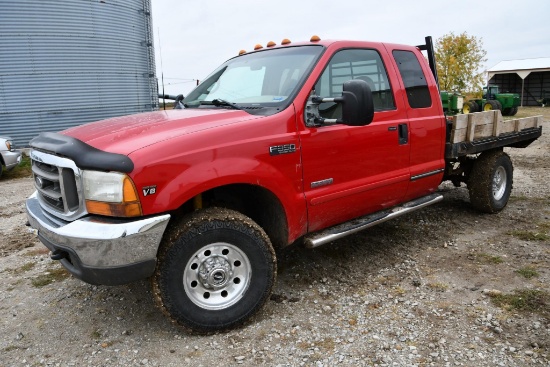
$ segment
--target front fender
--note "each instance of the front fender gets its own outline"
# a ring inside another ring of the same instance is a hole
[[[301,173],[301,167],[299,163],[289,167],[284,165],[282,169],[258,160],[245,158],[223,158],[214,160],[205,160],[195,163],[175,166],[165,165],[161,172],[158,167],[145,169],[134,177],[135,182],[141,197],[142,207],[145,215],[151,215],[175,210],[197,195],[212,189],[233,184],[246,184],[259,186],[271,192],[277,197],[285,211],[289,235],[289,243],[306,233],[307,227],[307,210],[302,188]],[[155,187],[154,194],[145,194],[145,189]],[[291,167],[294,172],[288,172]]]

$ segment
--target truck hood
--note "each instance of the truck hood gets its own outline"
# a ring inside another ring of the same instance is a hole
[[[238,122],[259,118],[261,116],[251,115],[241,110],[213,109],[182,109],[150,112],[113,118],[83,125],[66,130],[61,133],[76,138],[100,150],[127,155],[136,150],[172,138]]]

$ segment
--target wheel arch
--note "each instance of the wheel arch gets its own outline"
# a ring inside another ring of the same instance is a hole
[[[270,239],[275,248],[281,248],[286,246],[289,242],[289,232],[288,217],[283,205],[277,196],[271,191],[264,187],[247,183],[236,183],[213,187],[209,189],[198,193],[186,201],[173,213],[170,225],[176,225],[187,215],[197,210],[215,207],[224,208],[234,210],[248,217],[262,227]]]

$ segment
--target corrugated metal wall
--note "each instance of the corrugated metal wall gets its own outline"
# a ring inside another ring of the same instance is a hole
[[[77,125],[110,117],[159,109],[154,57],[150,0],[0,0],[0,135],[10,135],[19,147],[27,146],[30,139],[44,131],[59,131]]]
[[[542,99],[544,95],[544,91],[550,92],[550,72],[546,71],[541,72],[531,72],[524,81],[523,106],[540,106],[538,100]],[[496,74],[489,80],[489,84],[498,84],[500,89],[504,92],[508,91],[512,93],[518,93],[521,97],[522,93],[522,79],[514,72],[507,74]]]

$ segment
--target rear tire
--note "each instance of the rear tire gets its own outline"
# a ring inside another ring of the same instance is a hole
[[[490,100],[486,102],[483,107],[483,111],[498,110],[502,109],[501,108],[501,104],[498,101],[494,100]]]
[[[239,327],[258,311],[269,298],[276,275],[276,256],[269,239],[261,227],[247,217],[235,211],[218,208],[210,208],[198,211],[183,220],[181,224],[173,226],[164,237],[152,282],[156,300],[163,311],[176,323],[192,331],[203,334]]]
[[[507,205],[513,184],[513,166],[509,156],[501,150],[493,150],[481,154],[474,164],[468,180],[468,186],[470,201],[474,208],[483,212],[490,213],[495,213],[500,211]]]
[[[472,101],[469,101],[465,103],[463,107],[463,114],[473,113],[478,112],[478,107],[476,102]]]
[[[518,111],[518,107],[513,107],[510,112],[510,116],[514,116],[516,115]]]

